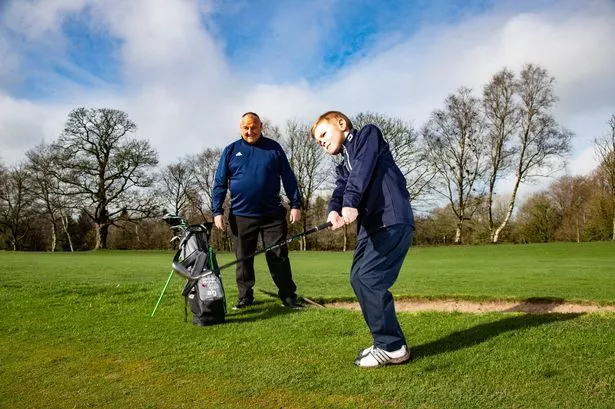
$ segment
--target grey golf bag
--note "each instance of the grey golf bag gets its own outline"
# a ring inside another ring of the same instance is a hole
[[[189,304],[192,313],[192,324],[200,326],[206,326],[225,322],[226,311],[226,299],[215,254],[209,243],[212,223],[207,223],[196,225],[190,225],[184,220],[177,216],[167,215],[163,218],[179,233],[178,238],[180,239],[179,248],[173,259],[173,270],[187,280],[182,291],[182,295],[185,299],[185,318],[187,322],[187,308]]]

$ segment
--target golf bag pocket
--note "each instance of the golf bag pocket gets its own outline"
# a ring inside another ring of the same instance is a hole
[[[214,301],[224,299],[224,293],[221,282],[220,278],[213,272],[210,271],[202,277],[198,279],[197,285],[198,291],[197,291],[199,298],[202,302]]]
[[[224,291],[221,280],[215,272],[208,270],[201,270],[199,277],[194,279],[188,279],[181,294],[185,297],[185,318],[187,322],[187,310],[188,304],[193,315],[192,320],[193,324],[201,326],[217,324],[225,321],[226,307],[226,303]]]
[[[204,326],[222,323],[225,321],[225,300],[219,291],[215,291],[206,283],[204,277],[194,281],[186,293],[185,289],[186,311],[185,318],[187,322],[187,306],[189,305],[192,315],[192,324],[200,326]],[[188,282],[186,287],[192,283]],[[219,289],[223,292],[221,285]]]

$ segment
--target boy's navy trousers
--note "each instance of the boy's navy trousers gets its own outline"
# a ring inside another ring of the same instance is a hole
[[[359,240],[354,253],[350,275],[351,285],[357,297],[365,320],[370,330],[374,340],[374,346],[387,351],[395,351],[407,343],[398,321],[395,310],[393,297],[389,289],[395,282],[407,253],[410,247],[413,233],[413,226],[406,224],[396,224],[378,230],[365,238]]]

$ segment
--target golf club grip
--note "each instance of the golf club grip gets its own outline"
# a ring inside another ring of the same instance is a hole
[[[317,231],[322,230],[328,228],[332,226],[332,222],[326,222],[316,227],[316,229]]]
[[[317,226],[315,226],[310,229],[298,234],[297,236],[304,236],[308,234],[317,233],[315,232],[320,231],[326,229],[327,227],[331,227],[331,222],[325,222],[327,223],[320,224]]]
[[[313,233],[327,228],[332,226],[332,224],[331,222],[327,222],[316,226],[315,226],[308,230],[302,233],[301,235],[305,235]]]

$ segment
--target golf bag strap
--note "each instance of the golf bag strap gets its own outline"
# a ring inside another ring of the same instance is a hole
[[[179,258],[181,254],[181,247],[180,247],[175,254],[173,258],[173,262],[178,261],[179,261]]]
[[[188,298],[186,297],[184,297],[184,321],[185,323],[188,322]]]
[[[207,254],[197,250],[190,255],[186,259],[188,265],[184,265],[188,267],[192,264],[192,275],[199,275],[204,269],[207,257]],[[188,296],[190,292],[198,283],[198,279],[194,279],[192,280],[188,280],[183,289],[182,294],[184,297],[184,321],[188,323]],[[193,296],[197,297],[199,296],[196,292]],[[190,259],[193,255],[193,259]]]
[[[197,250],[188,257],[190,257],[196,253],[195,260],[192,266],[192,270],[191,271],[193,276],[201,274],[205,266],[206,261],[207,257],[206,253]],[[193,279],[189,279],[184,287],[182,294],[185,298],[189,294],[190,290],[197,284],[198,280]],[[191,265],[185,266],[188,267]]]
[[[198,251],[194,251],[183,259],[181,262],[182,265],[187,268],[193,265],[198,255]],[[179,262],[179,260],[181,253],[181,249],[176,252],[176,253],[173,259],[173,262]]]

